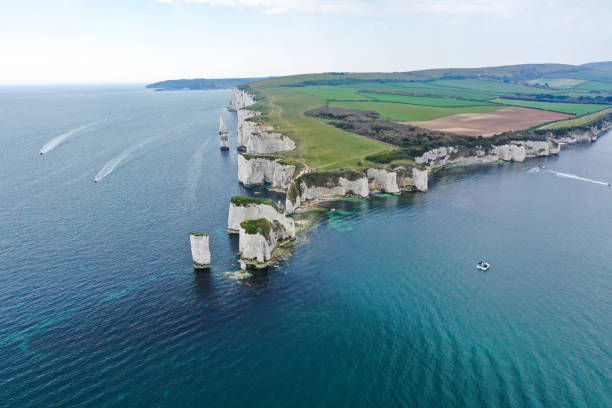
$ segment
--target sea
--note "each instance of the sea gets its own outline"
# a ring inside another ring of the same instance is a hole
[[[291,257],[240,281],[233,273],[239,269],[237,237],[227,233],[228,200],[235,195],[283,199],[265,187],[244,188],[237,182],[236,113],[227,111],[230,90],[157,92],[139,86],[0,87],[0,407],[612,407],[612,187],[612,133],[593,144],[566,147],[559,156],[511,163],[458,167],[433,174],[429,193],[378,194],[369,199],[348,199],[325,203],[326,211],[319,211],[311,229],[297,241]],[[211,271],[194,271],[187,237],[191,231],[210,233],[212,258]],[[219,115],[229,125],[231,149],[225,153],[218,148]],[[475,269],[481,259],[492,264],[488,272]]]

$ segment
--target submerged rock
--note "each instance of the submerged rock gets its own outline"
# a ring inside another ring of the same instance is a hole
[[[190,233],[190,242],[192,257],[194,264],[194,268],[198,269],[202,269],[209,268],[210,264],[211,258],[209,247],[209,238],[208,234],[198,233]]]

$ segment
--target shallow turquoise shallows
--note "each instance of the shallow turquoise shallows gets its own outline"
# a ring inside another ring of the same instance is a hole
[[[0,406],[13,407],[497,407],[611,407],[612,397],[612,187],[557,175],[556,171],[606,183],[612,181],[612,133],[592,145],[566,148],[559,157],[515,163],[460,168],[437,174],[428,192],[340,201],[297,246],[293,258],[242,283],[229,278],[225,272],[237,270],[237,238],[226,234],[228,204],[231,195],[271,195],[264,189],[245,190],[236,181],[235,114],[225,111],[230,91],[155,92],[133,87],[0,88]],[[209,273],[193,271],[188,241],[191,230],[210,233],[213,266]],[[228,124],[232,149],[225,153],[218,150],[218,115]],[[493,264],[487,273],[475,269],[481,258]]]

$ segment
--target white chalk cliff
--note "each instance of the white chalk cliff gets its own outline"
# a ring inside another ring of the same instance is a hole
[[[256,119],[261,113],[253,110],[245,109],[249,106],[255,104],[255,98],[246,91],[234,88],[230,102],[229,109],[237,111],[237,148],[248,153],[255,154],[268,154],[295,149],[295,144],[289,137],[277,132],[273,132],[273,127],[258,123]]]
[[[253,96],[247,92],[243,90],[239,89],[235,87],[232,92],[228,109],[233,111],[237,111],[251,105],[255,103],[255,100]]]
[[[605,131],[609,130],[612,126],[611,122],[603,121],[600,125],[591,127],[587,129],[574,129],[555,134],[551,131],[545,135],[546,140],[536,141],[515,140],[501,146],[492,146],[488,149],[478,148],[466,151],[458,146],[441,147],[427,151],[422,156],[415,159],[416,163],[424,165],[429,169],[434,169],[455,164],[470,164],[487,163],[500,161],[514,161],[521,162],[528,158],[538,157],[559,154],[563,144],[586,143],[594,142]]]
[[[246,186],[258,185],[266,183],[271,184],[273,188],[287,189],[294,177],[296,172],[296,166],[289,164],[282,164],[282,159],[265,157],[251,157],[238,154],[238,181]]]
[[[321,185],[309,184],[302,178],[297,178],[288,189],[285,206],[287,215],[293,213],[303,202],[316,199],[336,197],[342,197],[348,194],[352,194],[356,196],[365,197],[369,197],[369,191],[368,178],[364,175],[353,180],[340,176],[332,180],[327,181]]]
[[[209,267],[211,258],[209,247],[209,236],[205,234],[196,234],[192,233],[190,236],[190,242],[192,257],[194,264],[194,268],[205,268]]]
[[[251,220],[263,218],[272,223],[276,221],[281,226],[285,229],[287,238],[293,239],[296,236],[294,220],[288,217],[271,205],[265,204],[250,203],[243,205],[237,205],[231,202],[230,204],[228,219],[228,231],[231,233],[239,233],[241,223],[246,220]]]

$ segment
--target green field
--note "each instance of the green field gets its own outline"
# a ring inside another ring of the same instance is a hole
[[[590,81],[582,83],[574,88],[577,90],[581,90],[588,91],[592,90],[601,91],[612,91],[612,82],[605,82]]]
[[[508,105],[516,106],[539,109],[576,115],[581,115],[599,111],[608,108],[610,105],[590,104],[555,103],[549,102],[527,101],[523,100],[503,99],[497,99],[496,102]]]
[[[509,94],[534,94],[551,93],[551,91],[544,89],[522,85],[502,82],[474,79],[464,79],[456,80],[442,80],[434,81],[433,84],[441,85],[458,89],[474,90],[486,92],[498,95]]]
[[[479,101],[472,101],[443,97],[431,97],[409,96],[380,93],[361,92],[365,96],[366,96],[372,100],[387,102],[402,103],[407,104],[440,107],[455,107],[478,106],[492,105],[491,103]]]
[[[371,153],[390,149],[391,146],[381,142],[341,130],[327,124],[315,118],[305,116],[303,112],[319,107],[326,102],[322,99],[285,87],[267,87],[254,84],[253,88],[260,93],[265,94],[265,104],[262,108],[264,115],[265,123],[274,126],[275,130],[289,136],[296,144],[296,150],[282,153],[281,156],[291,158],[316,169],[331,169],[345,167],[354,167],[365,156]]]
[[[314,96],[323,100],[337,100],[341,101],[345,100],[349,101],[358,100],[372,100],[360,92],[358,88],[354,88],[341,86],[331,86],[325,85],[323,86],[309,86],[292,88],[296,90],[295,91]]]
[[[587,81],[584,80],[568,78],[539,78],[532,80],[528,81],[528,85],[533,85],[548,86],[552,88],[560,88],[558,89],[573,88]]]
[[[329,106],[347,109],[366,110],[373,110],[380,113],[382,119],[401,122],[410,121],[424,121],[436,119],[441,117],[464,113],[488,113],[503,108],[503,105],[476,106],[462,107],[436,107],[383,102],[338,101],[340,102],[330,102]]]

